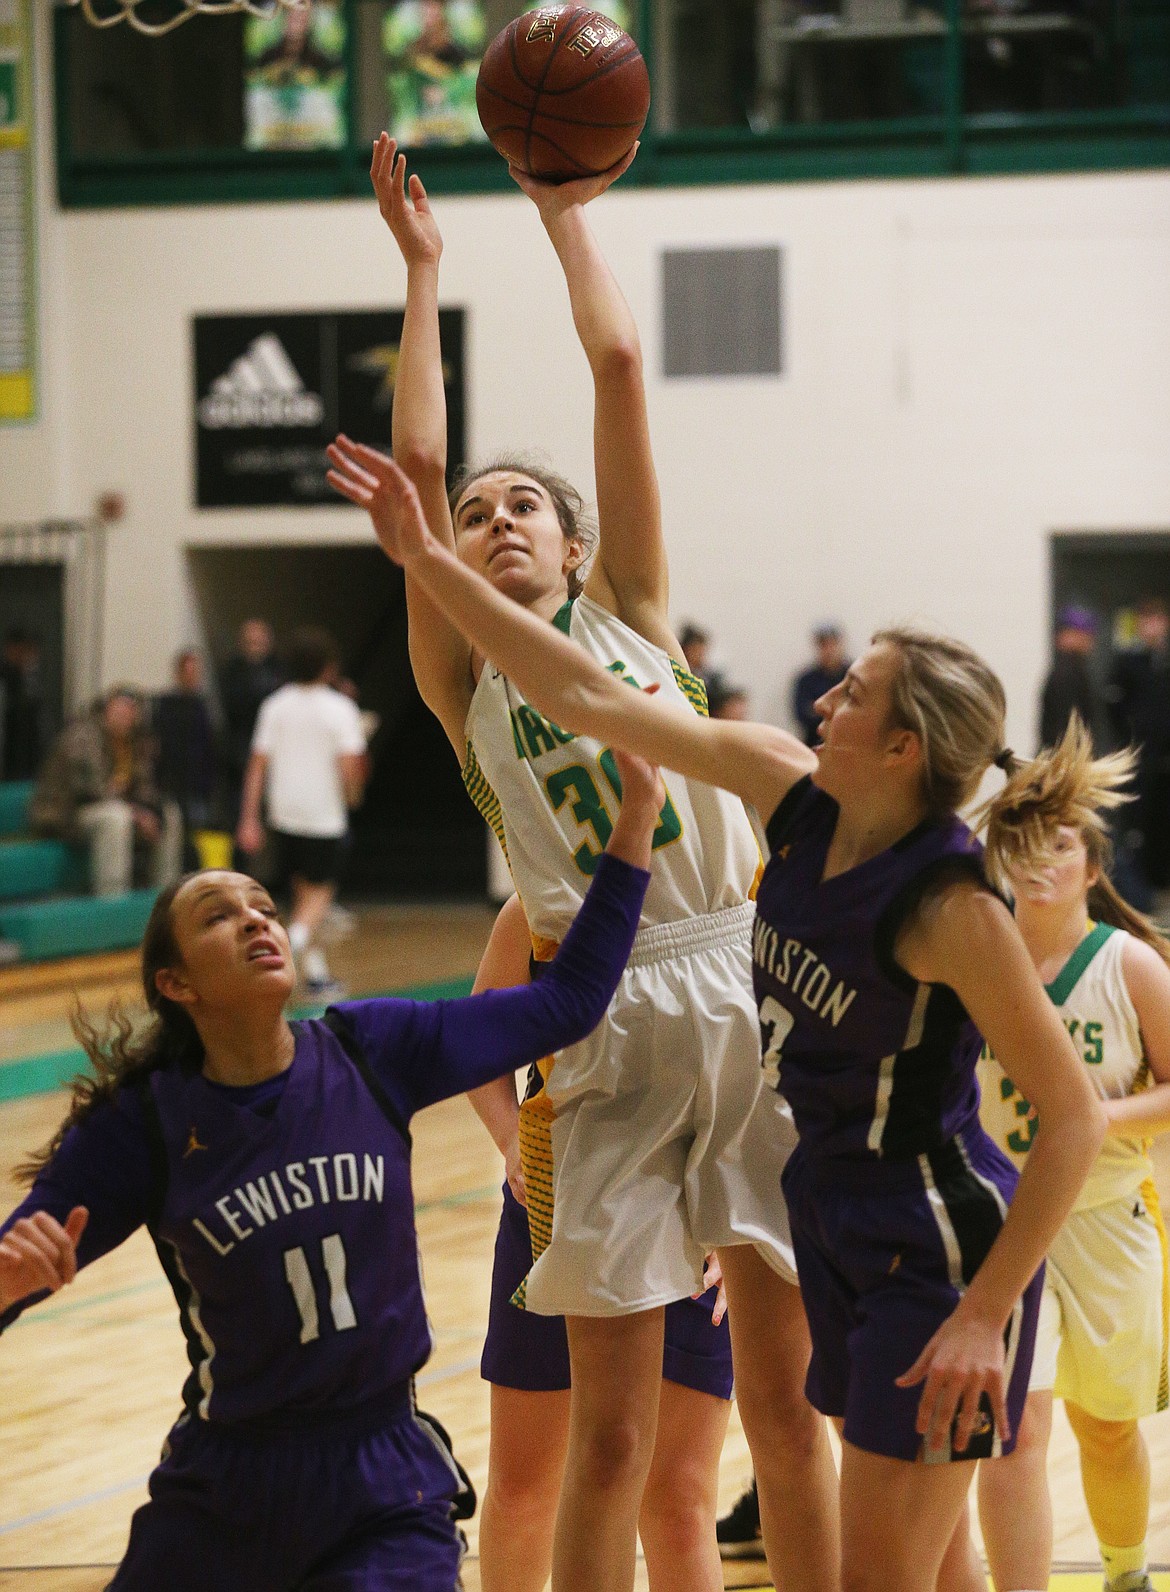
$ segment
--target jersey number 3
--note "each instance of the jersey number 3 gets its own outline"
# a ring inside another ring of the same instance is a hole
[[[300,1341],[302,1345],[317,1340],[321,1334],[316,1287],[305,1250],[298,1246],[285,1251],[283,1255],[284,1269],[301,1321]],[[357,1327],[356,1313],[347,1290],[346,1257],[340,1234],[329,1234],[321,1240],[321,1260],[328,1286],[329,1306],[334,1328],[339,1332]]]
[[[760,1005],[759,1017],[763,1047],[762,1064],[766,1083],[774,1090],[779,1090],[780,1082],[779,1074],[782,1049],[794,1025],[794,1016],[772,996],[767,996]]]
[[[559,812],[566,802],[571,800],[570,812],[578,824],[591,830],[599,843],[595,850],[586,839],[573,853],[573,859],[580,871],[588,876],[595,874],[599,859],[612,833],[613,823],[594,774],[583,764],[574,764],[549,774],[545,780],[546,790],[554,811]],[[682,837],[682,823],[668,794],[652,839],[652,849],[659,849]],[[622,785],[612,750],[606,747],[599,755],[597,765],[620,805]]]

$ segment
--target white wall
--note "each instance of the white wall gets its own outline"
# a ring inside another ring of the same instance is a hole
[[[841,618],[855,643],[884,620],[925,617],[968,638],[998,666],[1008,686],[1014,744],[1031,748],[1036,687],[1047,662],[1049,532],[1064,529],[1170,530],[1170,173],[942,182],[879,182],[613,193],[596,207],[594,223],[643,329],[652,417],[672,555],[674,612],[710,623],[729,671],[751,688],[756,713],[782,719],[786,680],[805,655],[809,626],[824,615]],[[43,420],[24,431],[0,431],[0,519],[86,512],[102,489],[123,489],[130,512],[112,538],[106,675],[160,682],[173,646],[194,632],[181,551],[189,543],[363,539],[365,523],[355,510],[199,511],[193,509],[190,317],[197,312],[400,305],[405,277],[372,201],[60,214],[49,205],[46,172],[41,238]],[[591,486],[590,392],[557,267],[531,206],[519,196],[437,200],[445,235],[444,300],[469,309],[469,442],[474,455],[501,445],[540,445],[569,476]],[[783,245],[787,368],[782,379],[664,382],[659,373],[658,256],[665,245],[773,241]]]

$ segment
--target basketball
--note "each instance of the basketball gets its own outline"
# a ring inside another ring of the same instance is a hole
[[[504,158],[536,179],[558,182],[600,174],[619,162],[635,143],[646,121],[650,99],[649,74],[637,45],[628,34],[602,12],[580,5],[548,6],[516,18],[489,44],[479,71],[476,90],[478,114],[489,139]]]

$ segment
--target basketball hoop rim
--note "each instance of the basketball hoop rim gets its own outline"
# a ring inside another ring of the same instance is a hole
[[[147,22],[138,15],[139,0],[115,0],[115,8],[110,15],[98,15],[93,0],[59,0],[63,4],[80,9],[87,23],[95,28],[108,28],[124,22],[141,34],[152,37],[165,35],[197,15],[218,15],[243,12],[263,18],[271,18],[283,10],[302,9],[311,4],[311,0],[180,0],[180,8],[173,17],[158,23]]]

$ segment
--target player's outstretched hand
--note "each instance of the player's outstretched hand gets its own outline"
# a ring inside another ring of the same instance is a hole
[[[0,1241],[0,1309],[4,1309],[33,1293],[44,1291],[54,1292],[72,1281],[77,1273],[76,1249],[88,1220],[88,1209],[79,1205],[71,1210],[63,1226],[45,1211],[37,1211],[31,1216],[18,1220]]]
[[[917,1432],[924,1438],[926,1450],[946,1448],[954,1425],[954,1450],[963,1454],[972,1436],[984,1430],[987,1417],[980,1400],[986,1395],[998,1435],[1005,1441],[1011,1436],[1005,1396],[1003,1328],[963,1309],[961,1304],[936,1332],[909,1371],[896,1379],[898,1387],[910,1387],[924,1383],[917,1419]]]
[[[560,183],[552,183],[534,178],[515,166],[509,166],[510,174],[519,187],[536,205],[545,225],[549,225],[560,215],[572,207],[586,204],[601,195],[628,170],[636,156],[639,146],[636,142],[629,152],[616,164],[601,174]]]
[[[394,562],[404,565],[413,557],[424,553],[434,544],[426,523],[416,489],[402,470],[385,454],[341,435],[326,450],[332,466],[326,477],[336,491],[369,514],[381,547]]]
[[[374,143],[370,173],[380,212],[396,241],[408,267],[419,264],[438,263],[443,247],[442,237],[430,207],[423,183],[417,174],[412,174],[407,184],[405,155],[398,153],[396,141],[383,131]]]

